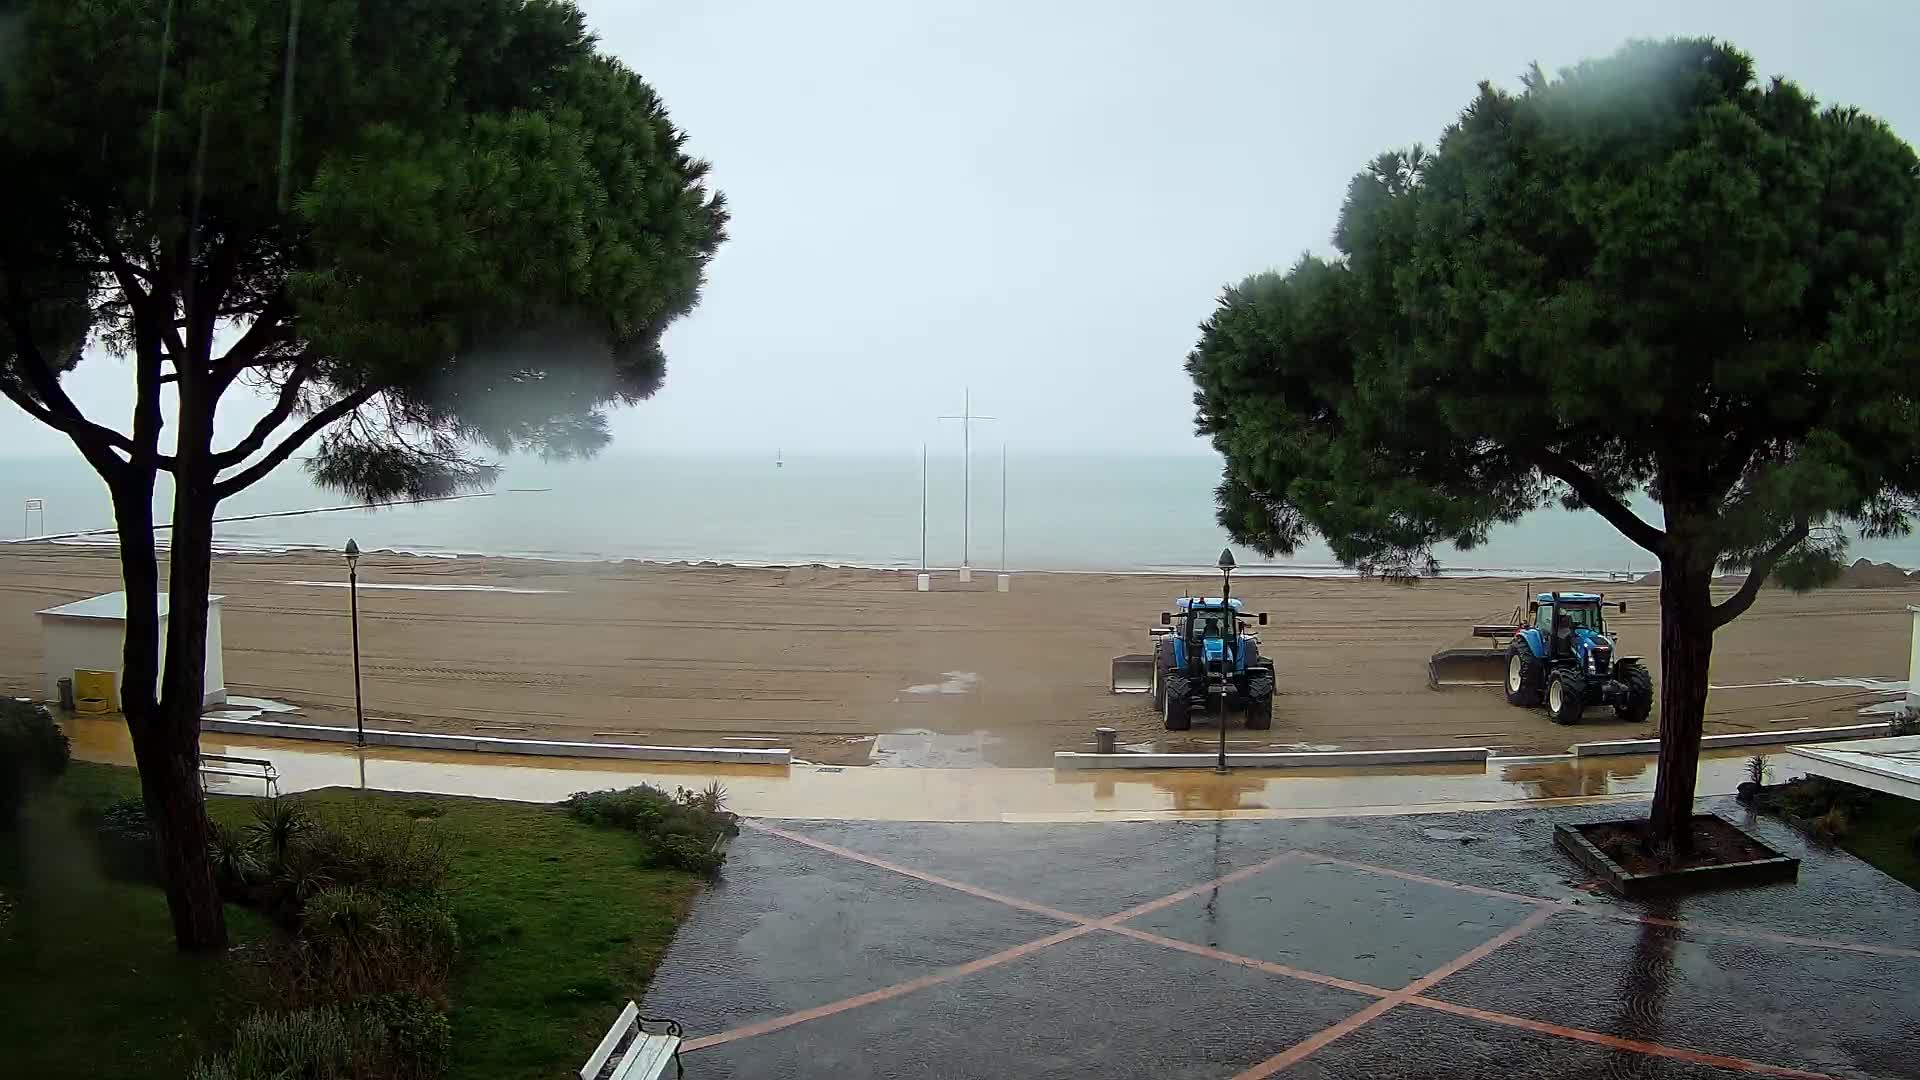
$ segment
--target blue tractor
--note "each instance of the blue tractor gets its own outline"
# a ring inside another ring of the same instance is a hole
[[[1260,657],[1257,634],[1248,633],[1240,599],[1182,597],[1174,601],[1174,611],[1161,613],[1161,627],[1155,628],[1151,694],[1168,730],[1189,730],[1196,707],[1244,709],[1246,728],[1263,731],[1271,727],[1275,681],[1273,661]],[[1268,622],[1264,611],[1255,617],[1261,626]]]
[[[1627,604],[1605,605],[1600,594],[1555,592],[1538,594],[1529,604],[1531,623],[1514,627],[1507,653],[1506,700],[1515,706],[1534,707],[1544,702],[1554,723],[1577,723],[1588,705],[1611,704],[1618,719],[1633,722],[1646,720],[1653,704],[1652,675],[1640,657],[1615,656],[1616,636],[1605,632],[1603,608],[1614,605],[1624,614]]]

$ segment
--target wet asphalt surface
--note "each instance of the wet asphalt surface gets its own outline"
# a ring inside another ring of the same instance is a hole
[[[1000,825],[764,821],[791,837],[750,828],[734,843],[723,879],[697,901],[654,979],[642,1012],[681,1019],[691,1040],[683,1058],[689,1078],[1233,1077],[1247,1072],[1313,1077],[1735,1077],[1765,1065],[1777,1075],[1920,1078],[1920,895],[1846,854],[1810,849],[1794,832],[1765,819],[1751,822],[1732,799],[1702,803],[1804,861],[1798,883],[1625,903],[1590,890],[1580,869],[1552,846],[1552,825],[1644,814],[1638,804],[1442,815],[1304,820]]]

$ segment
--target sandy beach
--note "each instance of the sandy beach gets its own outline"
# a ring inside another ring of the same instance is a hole
[[[1095,725],[1118,727],[1122,744],[1206,750],[1216,737],[1210,725],[1176,736],[1164,731],[1146,698],[1107,693],[1109,657],[1148,649],[1146,630],[1172,597],[1191,587],[1217,592],[1217,579],[1067,574],[1016,575],[1011,594],[995,593],[991,573],[963,586],[949,573],[920,595],[909,573],[805,567],[782,569],[371,555],[362,559],[360,605],[366,710],[370,725],[497,735],[706,745],[789,746],[806,761],[868,763],[880,734],[931,731],[930,752],[997,765],[1046,765],[1053,750],[1088,748]],[[1270,733],[1229,727],[1229,745],[1240,749],[1489,746],[1505,753],[1558,752],[1571,742],[1652,734],[1652,724],[1620,724],[1598,707],[1579,728],[1555,727],[1542,711],[1509,708],[1494,689],[1429,690],[1424,661],[1435,649],[1471,645],[1470,625],[1503,619],[1526,595],[1523,581],[1446,578],[1408,587],[1342,579],[1243,578],[1235,593],[1271,615],[1261,648],[1277,662],[1280,687]],[[1773,589],[1717,637],[1707,732],[1846,724],[1889,695],[1858,687],[1791,680],[1905,679],[1910,603],[1920,603],[1920,586],[1902,583],[1870,588],[1834,588],[1800,596]],[[223,594],[227,690],[292,703],[306,722],[352,725],[353,692],[344,565],[332,554],[217,557],[214,588]],[[43,664],[35,611],[120,587],[112,551],[40,545],[0,548],[0,689],[37,694]],[[1657,652],[1657,589],[1648,585],[1603,587],[1630,610],[1614,619],[1624,656]]]

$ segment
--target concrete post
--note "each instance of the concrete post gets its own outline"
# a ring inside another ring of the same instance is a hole
[[[916,589],[920,592],[926,592],[930,591],[930,586],[931,578],[929,573],[921,573],[916,576]]]
[[[963,583],[970,583],[972,579],[972,571],[970,567],[963,565],[959,570],[959,581]]]
[[[1906,709],[1909,715],[1920,715],[1920,606],[1908,605],[1911,618],[1910,639],[1910,660],[1908,686],[1905,698]]]
[[[997,574],[997,580],[996,587],[998,592],[1007,594],[1010,590],[1010,575],[1005,573]]]
[[[1111,727],[1103,726],[1094,728],[1095,742],[1095,752],[1101,754],[1111,754],[1116,752],[1117,744],[1117,729]]]

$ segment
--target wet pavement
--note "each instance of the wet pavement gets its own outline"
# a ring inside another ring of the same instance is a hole
[[[1644,813],[1644,802],[1445,814],[1080,824],[753,821],[734,845],[723,879],[699,898],[655,977],[642,1011],[686,1023],[688,1077],[1218,1077],[1743,1076],[1913,1077],[1920,1074],[1920,895],[1848,855],[1809,849],[1793,832],[1762,818],[1748,827],[1803,860],[1800,882],[1644,903],[1599,896],[1551,842],[1553,824]],[[1708,799],[1702,807],[1748,823],[1732,799]]]
[[[790,767],[581,759],[383,748],[203,733],[202,752],[272,760],[283,793],[337,787],[483,796],[523,801],[559,801],[574,792],[639,784],[696,789],[718,780],[735,811],[755,817],[966,822],[1100,821],[1230,817],[1260,818],[1422,812],[1538,804],[1543,801],[1637,800],[1651,792],[1657,775],[1651,755],[1576,759],[1564,756],[1386,767],[1242,770],[1220,777],[1206,769],[1101,771],[983,768],[890,768],[796,765]],[[65,721],[77,758],[130,766],[132,752],[123,720],[78,718]],[[1731,794],[1745,777],[1750,749],[1703,753],[1698,782],[1702,795]],[[208,776],[209,792],[262,795],[260,782],[233,776]],[[1778,783],[1793,775],[1776,753],[1771,778]]]

